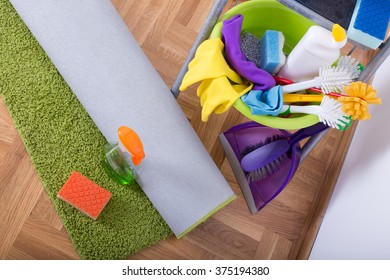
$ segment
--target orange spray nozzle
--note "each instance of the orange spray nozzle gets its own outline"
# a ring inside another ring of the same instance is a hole
[[[131,154],[134,165],[139,165],[145,156],[143,145],[141,140],[135,131],[130,128],[125,126],[122,126],[118,128],[118,136],[120,140],[123,145],[128,151]]]

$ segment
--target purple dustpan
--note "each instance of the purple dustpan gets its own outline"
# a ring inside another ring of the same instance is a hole
[[[248,147],[255,146],[260,142],[266,141],[267,137],[272,137],[277,136],[289,138],[291,135],[288,131],[267,127],[255,122],[248,122],[233,127],[225,132],[220,134],[219,138],[222,145],[227,156],[236,178],[241,188],[248,205],[252,213],[256,213],[280,193],[291,180],[297,169],[300,161],[301,149],[298,143],[292,144],[290,148],[275,172],[260,180],[252,180],[249,173],[244,171],[241,167],[241,161],[245,152]]]

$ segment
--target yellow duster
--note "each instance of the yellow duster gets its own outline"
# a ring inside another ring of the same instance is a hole
[[[342,104],[342,110],[354,120],[363,120],[370,119],[371,116],[368,110],[368,104],[381,104],[381,98],[376,97],[377,93],[375,89],[370,85],[359,81],[360,82],[354,82],[347,86],[343,89],[345,96],[338,97],[338,99]]]

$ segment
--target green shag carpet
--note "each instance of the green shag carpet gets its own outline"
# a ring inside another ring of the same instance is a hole
[[[11,5],[7,0],[0,0],[0,93],[30,156],[31,160],[75,247],[82,259],[123,259],[171,235],[171,231],[143,192],[138,186],[126,187],[118,185],[110,180],[106,174],[101,163],[102,149],[106,142],[103,136],[39,44]],[[73,170],[77,170],[101,186],[112,192],[112,198],[96,221],[88,217],[55,196]]]

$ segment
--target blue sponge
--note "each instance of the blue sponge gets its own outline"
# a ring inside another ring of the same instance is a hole
[[[354,12],[349,26],[347,36],[351,39],[357,42],[370,48],[374,49],[378,48],[383,41],[385,37],[386,32],[388,25],[390,14],[390,0],[358,0],[356,4]]]
[[[271,30],[267,30],[261,39],[260,46],[260,68],[261,68],[272,74],[276,74],[285,63],[286,57],[283,52],[284,38],[282,32]]]

